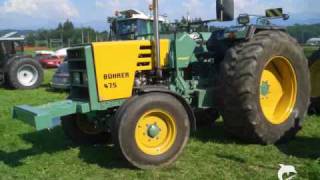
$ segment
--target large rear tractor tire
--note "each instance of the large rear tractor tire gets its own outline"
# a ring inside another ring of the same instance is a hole
[[[161,93],[151,93],[135,97],[129,100],[117,111],[113,131],[113,138],[116,146],[120,151],[122,156],[130,162],[135,167],[143,169],[148,169],[168,166],[175,162],[178,157],[182,152],[189,139],[190,129],[190,124],[188,115],[183,105],[173,96]]]
[[[8,76],[8,82],[11,87],[15,89],[33,89],[38,88],[41,84],[44,78],[44,73],[42,68],[40,64],[34,60],[26,58],[26,59],[13,60],[13,62],[9,65]]]
[[[263,31],[258,33],[249,41],[234,46],[228,51],[222,64],[222,79],[224,83],[222,91],[224,103],[222,109],[222,113],[226,130],[233,135],[247,141],[252,143],[271,144],[286,141],[294,137],[301,128],[302,122],[308,109],[310,93],[310,85],[308,63],[301,48],[295,40],[285,33],[280,31]]]
[[[320,48],[319,50],[312,54],[309,60],[310,72],[311,85],[312,89],[311,94],[311,104],[309,108],[309,113],[311,114],[315,114],[319,115],[320,113],[320,72]]]
[[[111,135],[106,130],[96,127],[94,123],[89,121],[86,115],[80,114],[74,114],[76,115],[72,115],[64,117],[63,117],[61,121],[62,127],[66,136],[74,143],[77,145],[89,145],[106,144],[110,139]]]

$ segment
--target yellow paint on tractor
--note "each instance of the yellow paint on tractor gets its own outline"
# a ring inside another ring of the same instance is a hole
[[[266,10],[266,16],[269,17],[282,17],[283,15],[283,9],[281,8],[276,8],[274,9],[270,9]]]
[[[138,120],[135,131],[135,140],[140,150],[145,153],[149,155],[154,156],[160,155],[166,153],[173,145],[176,139],[177,133],[177,129],[175,121],[173,117],[169,114],[163,111],[159,110],[153,110],[146,113]],[[158,132],[152,137],[149,133],[151,127],[155,126]]]
[[[275,56],[268,61],[263,71],[261,80],[260,85],[260,102],[261,108],[266,118],[270,123],[278,125],[284,123],[288,119],[292,112],[296,102],[297,90],[297,83],[295,71],[290,62],[287,58],[280,56]]]
[[[123,99],[131,97],[134,84],[135,73],[138,71],[145,71],[152,70],[155,65],[155,61],[153,57],[152,50],[152,41],[118,41],[116,42],[111,42],[93,43],[94,60],[98,90],[99,101],[105,101],[119,99]],[[162,68],[166,68],[168,64],[168,60],[170,45],[170,40],[161,40],[161,59],[160,63]]]
[[[311,80],[312,90],[311,96],[314,97],[320,97],[320,82],[319,84],[320,76],[320,59],[318,60],[317,60],[311,65],[310,70],[310,76]]]

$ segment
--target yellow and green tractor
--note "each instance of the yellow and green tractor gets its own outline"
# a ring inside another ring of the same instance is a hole
[[[62,127],[66,135],[78,144],[104,144],[111,135],[116,148],[129,163],[136,167],[146,169],[150,168],[165,167],[173,163],[179,156],[187,144],[191,130],[197,130],[195,112],[199,111],[214,110],[219,112],[223,117],[225,130],[234,136],[251,143],[270,144],[287,141],[295,136],[300,129],[309,105],[310,85],[308,63],[301,48],[294,38],[289,36],[285,28],[271,25],[271,19],[279,17],[287,18],[280,9],[276,9],[276,13],[267,13],[267,16],[259,17],[260,23],[253,25],[249,23],[250,19],[249,15],[243,15],[238,18],[238,25],[209,33],[193,31],[183,32],[174,31],[166,34],[159,34],[158,1],[153,0],[154,31],[152,40],[140,40],[105,42],[93,43],[75,47],[68,50],[68,60],[71,77],[71,88],[70,95],[67,100],[34,107],[27,105],[14,106],[13,117],[34,125],[38,131],[55,127],[61,118]],[[234,17],[234,0],[217,0],[217,20],[210,21],[232,21]]]

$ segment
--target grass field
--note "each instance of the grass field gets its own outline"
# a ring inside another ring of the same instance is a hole
[[[49,79],[54,71],[46,71],[46,82],[40,89],[31,91],[21,91],[0,89],[0,180],[21,179],[124,179],[238,179],[277,179],[277,173],[280,163],[294,165],[298,172],[298,179],[320,179],[320,118],[312,117],[307,118],[303,129],[296,139],[287,144],[272,146],[251,145],[243,143],[227,136],[223,130],[222,122],[218,122],[213,128],[204,128],[193,134],[183,154],[172,167],[160,170],[141,170],[133,169],[123,160],[118,158],[112,146],[80,147],[73,146],[71,142],[65,138],[61,128],[57,128],[50,131],[35,132],[33,128],[21,122],[11,119],[10,114],[12,106],[19,104],[30,104],[35,105],[64,99],[66,94],[47,91]]]

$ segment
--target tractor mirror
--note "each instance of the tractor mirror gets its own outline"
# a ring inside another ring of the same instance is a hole
[[[283,9],[281,8],[277,8],[275,9],[270,9],[266,10],[266,17],[271,18],[283,18],[283,20],[287,20],[291,17],[290,16],[289,14],[285,14],[283,13]]]
[[[234,20],[234,0],[217,0],[216,3],[217,1],[216,5],[217,19],[221,21],[230,21]]]
[[[283,9],[281,8],[278,8],[274,9],[270,9],[266,10],[266,17],[272,18],[283,17],[284,13],[283,15]]]

